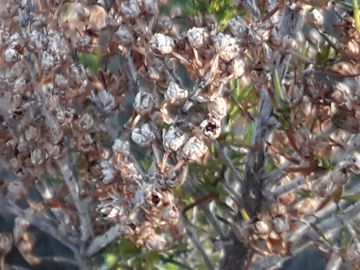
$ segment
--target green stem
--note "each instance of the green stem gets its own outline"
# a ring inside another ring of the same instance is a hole
[[[360,34],[360,22],[359,11],[358,2],[357,0],[353,0],[352,2],[353,6],[354,19],[355,23],[355,27],[359,34]]]

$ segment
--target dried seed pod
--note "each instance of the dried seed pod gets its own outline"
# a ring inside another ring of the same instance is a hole
[[[211,113],[212,117],[220,120],[224,118],[227,114],[227,102],[225,98],[221,96],[219,96],[209,102],[207,106],[210,113]]]
[[[336,169],[338,170],[334,170],[331,175],[331,181],[336,185],[345,185],[350,180],[348,174],[343,170]]]
[[[116,104],[114,96],[104,89],[102,89],[98,94],[98,99],[104,110],[104,111],[108,113],[112,111],[116,108]]]
[[[155,190],[153,190],[146,192],[145,197],[145,202],[153,207],[161,207],[163,204],[163,198],[162,193],[154,189]]]
[[[178,84],[172,81],[171,81],[164,96],[165,100],[172,104],[179,104],[185,101],[188,96],[188,91],[185,89],[181,89],[178,85]]]
[[[289,205],[295,202],[296,198],[296,193],[292,191],[288,192],[284,194],[281,194],[278,198],[278,202],[284,205]]]
[[[160,33],[156,33],[151,39],[149,42],[149,44],[152,50],[157,53],[162,54],[169,54],[174,51],[175,45],[173,39],[165,35]]]
[[[274,229],[276,232],[282,234],[280,233],[286,232],[290,230],[290,225],[288,220],[284,217],[278,217],[274,219],[273,222]]]
[[[31,125],[25,130],[24,137],[26,141],[37,141],[40,137],[41,133],[39,128],[37,126]]]
[[[25,194],[26,194],[26,190],[22,182],[14,180],[9,183],[7,187],[7,192],[6,196],[11,200],[16,200],[20,198]]]
[[[163,145],[166,150],[174,151],[175,152],[179,150],[184,144],[187,138],[186,134],[185,134],[181,131],[177,129],[172,126],[170,126],[170,127],[167,131],[163,130]]]
[[[156,0],[143,0],[143,6],[144,12],[150,15],[157,15],[159,10],[158,9],[158,4]]]
[[[240,17],[235,17],[231,18],[228,25],[229,25],[230,32],[235,36],[241,38],[245,37],[247,35],[248,29],[248,24]]]
[[[159,17],[158,21],[158,25],[161,31],[167,32],[171,31],[173,24],[173,22],[170,17],[162,15],[162,16]]]
[[[270,32],[269,39],[269,43],[272,48],[276,48],[276,49],[280,48],[283,42],[283,38],[281,35],[280,37],[279,30],[275,27],[274,26]]]
[[[193,27],[187,31],[187,36],[190,46],[196,49],[198,49],[202,47],[206,44],[208,36],[208,35],[205,28],[201,28]]]
[[[236,79],[237,78],[243,75],[245,71],[245,62],[242,60],[238,58],[236,58],[232,60],[230,66],[228,68],[228,73],[233,75]]]
[[[35,148],[31,153],[31,161],[33,165],[40,165],[44,163],[48,157],[48,153],[45,151],[39,148]]]
[[[193,136],[187,141],[181,151],[183,157],[191,161],[199,161],[201,158],[206,152],[208,148],[205,144],[204,141],[199,138],[195,136]]]
[[[179,217],[180,215],[178,210],[175,205],[168,204],[170,205],[167,206],[162,208],[161,211],[160,216],[161,214],[161,220],[165,221],[167,224],[168,225],[176,225],[179,221]]]
[[[319,199],[315,198],[306,198],[298,202],[294,205],[294,208],[297,212],[299,216],[304,216],[312,214],[316,209],[320,202]]]
[[[157,250],[159,251],[164,249],[166,244],[166,240],[161,236],[155,233],[146,239],[145,244],[146,247],[151,250]]]
[[[19,33],[15,33],[11,35],[9,42],[10,46],[14,48],[18,47],[22,47],[23,41],[23,40]]]
[[[43,51],[41,57],[41,63],[42,67],[44,70],[49,71],[54,68],[55,64],[55,60],[54,56],[49,53],[45,51]]]
[[[103,198],[100,203],[97,207],[97,209],[101,214],[102,218],[116,222],[117,221],[122,221],[128,214],[128,209],[125,201],[122,199],[114,195],[109,194],[109,197]]]
[[[10,63],[14,62],[18,60],[20,56],[19,54],[14,48],[10,47],[9,48],[5,50],[4,54],[4,58],[6,62]]]
[[[108,184],[114,181],[115,179],[115,171],[113,167],[110,162],[111,161],[106,160],[102,160],[100,164],[102,175],[102,181],[104,184]]]
[[[26,220],[20,217],[16,217],[15,220],[15,224],[13,230],[14,239],[15,243],[19,242],[22,238],[28,229],[28,228],[30,225],[30,223]]]
[[[58,88],[63,90],[69,87],[69,82],[67,78],[60,74],[56,74],[55,77],[55,84]]]
[[[124,46],[128,46],[132,44],[134,40],[134,38],[132,34],[127,27],[121,26],[120,26],[116,32],[115,31],[114,35],[116,39],[120,44]]]
[[[200,128],[202,129],[205,136],[211,140],[214,140],[220,136],[221,130],[221,121],[214,118],[209,118],[211,119],[206,119],[200,124]]]
[[[8,254],[11,250],[13,246],[13,238],[11,234],[9,233],[0,233],[0,254],[3,255]]]
[[[65,108],[67,109],[60,108],[56,108],[56,119],[60,125],[65,126],[69,125],[71,124],[76,113],[74,109],[72,108]]]
[[[356,151],[354,151],[346,160],[344,164],[344,166],[348,167],[352,173],[356,174],[360,174],[360,152]]]
[[[54,159],[59,159],[61,157],[62,153],[60,147],[57,145],[51,145],[51,147],[47,149],[49,156],[50,157]]]
[[[94,119],[93,118],[90,114],[86,113],[80,118],[79,123],[79,125],[81,129],[85,131],[89,130],[93,127],[94,123]]]
[[[218,52],[220,57],[223,61],[228,62],[235,58],[238,54],[240,49],[236,43],[236,41],[234,38],[227,34],[219,33],[216,38],[215,43],[215,47]]]
[[[314,192],[321,197],[324,198],[332,194],[336,187],[333,181],[328,181],[328,179],[324,179],[324,180],[317,184],[314,188]]]
[[[130,145],[128,141],[125,141],[121,139],[115,139],[114,143],[112,147],[113,152],[116,154],[121,154],[127,156],[130,154]]]
[[[124,15],[125,18],[135,19],[136,18],[140,15],[140,8],[139,4],[137,0],[127,0],[129,1],[122,2],[120,7],[120,11],[122,15]]]
[[[268,223],[260,220],[261,221],[257,221],[254,225],[255,231],[258,236],[263,238],[267,236],[270,232],[270,227]]]
[[[170,10],[170,18],[173,19],[181,16],[182,14],[182,9],[178,6],[174,7]]]
[[[21,77],[16,79],[13,85],[14,94],[15,93],[23,94],[25,91],[28,85],[25,77],[23,76]]]
[[[312,24],[318,26],[323,26],[324,24],[324,14],[320,11],[317,9],[313,9],[307,13],[307,20]]]
[[[134,142],[142,146],[148,146],[155,138],[155,136],[153,132],[152,132],[149,124],[145,123],[145,124],[140,127],[142,128],[135,128],[132,132],[131,137]]]
[[[143,91],[139,91],[136,96],[135,99],[133,106],[137,113],[141,114],[142,115],[150,113],[152,111],[154,104],[153,96],[149,93]]]

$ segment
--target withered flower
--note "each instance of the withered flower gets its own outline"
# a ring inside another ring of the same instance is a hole
[[[161,54],[169,54],[174,51],[175,45],[175,44],[172,38],[160,33],[156,33],[152,38],[149,43],[150,46],[154,52]]]

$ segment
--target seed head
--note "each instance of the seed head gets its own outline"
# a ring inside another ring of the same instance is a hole
[[[215,47],[219,53],[220,58],[224,61],[227,62],[231,61],[233,59],[237,56],[239,52],[239,48],[236,43],[236,41],[234,38],[227,34],[219,33],[216,38],[215,45]]]
[[[172,104],[177,104],[181,103],[185,101],[188,95],[188,91],[185,89],[181,89],[178,85],[178,84],[172,81],[171,81],[164,96],[166,100]]]
[[[128,141],[125,141],[121,139],[116,139],[113,144],[112,149],[115,154],[118,154],[129,155],[130,151],[130,146]]]
[[[206,152],[208,148],[202,140],[195,136],[193,136],[188,140],[182,149],[182,154],[184,157],[185,158],[191,161],[199,161],[201,158]]]
[[[10,47],[9,48],[5,50],[4,55],[5,61],[9,63],[17,61],[19,58],[19,54],[14,48]]]
[[[149,43],[150,46],[153,51],[160,54],[169,54],[174,51],[175,45],[173,39],[165,35],[160,33],[156,33],[152,38]]]
[[[134,142],[142,146],[147,146],[155,139],[155,135],[154,134],[151,130],[150,125],[146,123],[140,128],[135,128],[132,132],[131,137]]]
[[[141,115],[150,113],[154,105],[154,103],[153,96],[149,93],[143,91],[139,91],[136,96],[135,99],[133,106],[137,113],[141,114],[143,114]]]
[[[200,125],[200,127],[203,131],[204,135],[208,138],[212,140],[214,140],[219,137],[219,136],[221,132],[221,124],[220,120],[218,120],[214,118],[215,119],[205,119]]]
[[[198,49],[204,46],[207,40],[208,35],[205,29],[206,28],[202,28],[192,27],[194,28],[189,29],[187,33],[187,36],[190,46],[196,49]]]
[[[179,130],[178,130],[172,126],[170,126],[170,127],[166,132],[164,129],[163,134],[163,144],[165,149],[176,152],[177,151],[183,146],[186,140],[186,135],[182,132]]]

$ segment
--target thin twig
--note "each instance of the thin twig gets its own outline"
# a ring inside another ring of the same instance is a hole
[[[200,241],[197,237],[196,234],[191,226],[188,221],[184,218],[183,221],[183,223],[185,227],[187,233],[190,238],[199,252],[208,270],[213,270],[215,269],[212,264],[202,245]]]

